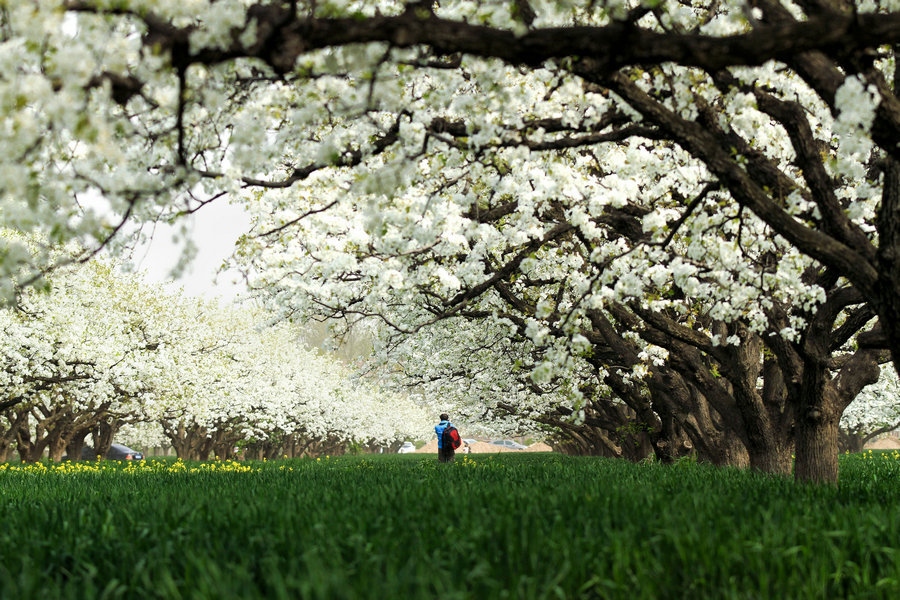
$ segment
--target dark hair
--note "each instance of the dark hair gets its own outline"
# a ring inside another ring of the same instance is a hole
[[[440,419],[443,421],[448,421],[449,419],[449,415],[445,413],[443,413],[440,415]]]

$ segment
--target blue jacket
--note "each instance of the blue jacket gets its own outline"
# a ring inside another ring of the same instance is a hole
[[[442,435],[444,431],[447,427],[451,426],[451,421],[441,421],[435,428],[435,433],[437,434],[438,442],[438,448],[441,449],[442,447]]]

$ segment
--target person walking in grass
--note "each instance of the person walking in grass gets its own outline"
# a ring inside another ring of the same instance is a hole
[[[461,442],[459,433],[449,420],[449,415],[445,413],[440,415],[440,423],[434,428],[438,439],[438,457],[440,462],[452,462],[455,457],[455,451],[459,446]]]

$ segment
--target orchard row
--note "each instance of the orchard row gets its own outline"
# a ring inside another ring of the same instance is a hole
[[[429,429],[425,413],[404,396],[389,395],[364,380],[352,377],[349,369],[334,359],[304,345],[303,330],[288,323],[266,325],[267,315],[251,305],[232,306],[188,296],[126,274],[107,261],[98,260],[57,270],[46,281],[47,291],[26,290],[14,308],[0,310],[0,434],[0,462],[8,460],[14,450],[26,462],[38,461],[46,452],[54,462],[64,455],[79,459],[86,438],[102,456],[113,439],[144,447],[171,445],[182,458],[232,457],[238,445],[260,457],[336,452],[350,444],[388,447],[407,438],[419,438]]]

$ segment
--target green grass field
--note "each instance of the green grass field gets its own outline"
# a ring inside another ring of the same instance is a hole
[[[189,464],[152,461],[142,467],[120,465],[54,468],[0,466],[0,598],[204,598],[441,599],[624,598],[900,598],[900,454],[843,457],[840,487],[800,486],[786,479],[689,463],[667,466],[549,454],[511,454],[475,455],[447,466],[421,455],[358,457],[252,463]]]

